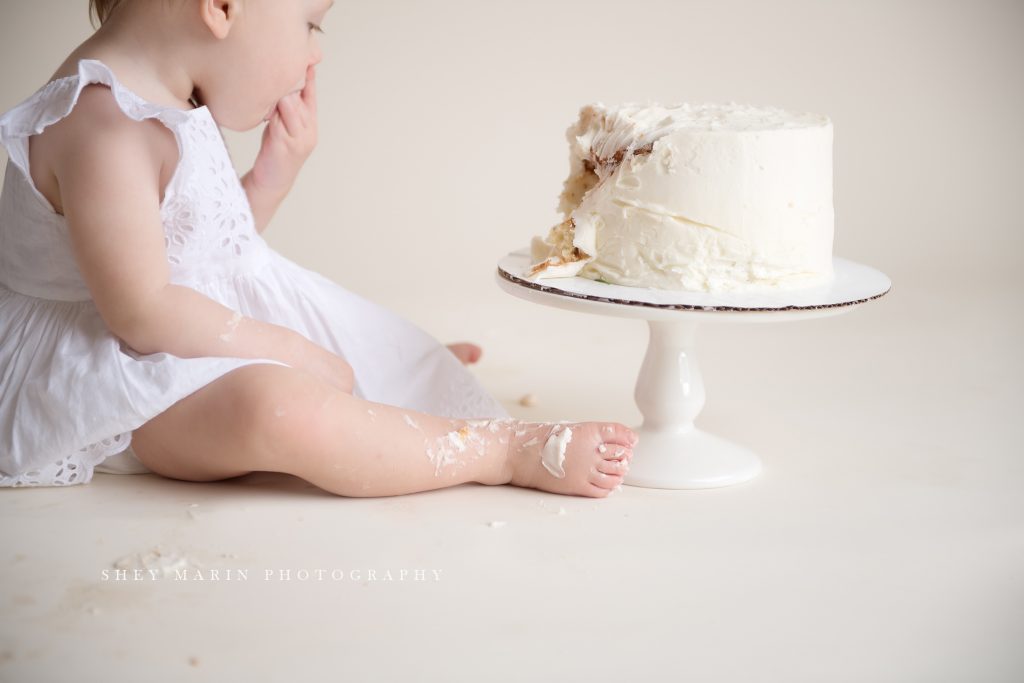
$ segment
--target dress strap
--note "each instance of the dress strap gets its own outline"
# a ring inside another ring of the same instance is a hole
[[[28,178],[28,138],[43,131],[47,127],[69,115],[77,102],[82,90],[89,84],[100,83],[109,86],[119,107],[128,116],[138,121],[149,118],[157,118],[177,134],[177,127],[188,119],[193,110],[183,110],[148,102],[123,86],[108,66],[96,59],[80,59],[77,73],[48,82],[31,96],[0,116],[0,141],[6,148],[11,160]]]

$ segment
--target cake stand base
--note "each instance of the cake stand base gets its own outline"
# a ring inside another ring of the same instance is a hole
[[[875,269],[843,259],[834,258],[834,278],[825,285],[798,290],[755,293],[718,294],[656,290],[618,286],[578,277],[529,280],[523,275],[530,265],[529,250],[519,250],[498,261],[497,282],[507,292],[524,300],[569,310],[646,320],[650,331],[648,347],[637,380],[634,396],[644,422],[634,429],[639,436],[625,485],[669,489],[699,489],[721,487],[752,480],[762,469],[761,460],[753,451],[698,429],[694,422],[705,404],[705,390],[696,355],[695,340],[698,323],[775,322],[810,319],[840,314],[887,293],[892,288],[889,278]]]
[[[646,354],[638,376],[634,397],[644,419],[643,424],[633,429],[640,435],[624,484],[656,488],[689,489],[721,487],[746,481],[756,476],[761,470],[761,460],[750,450],[698,429],[693,423],[705,405],[705,389],[695,349],[697,323],[691,319],[677,322],[649,320],[650,337]]]
[[[673,489],[696,489],[721,487],[748,481],[760,473],[762,467],[760,458],[750,450],[692,426],[680,432],[636,428],[640,438],[630,471],[624,479],[624,484],[641,487]]]

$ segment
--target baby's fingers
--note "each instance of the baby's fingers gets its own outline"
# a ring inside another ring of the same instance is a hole
[[[278,104],[278,110],[288,133],[293,137],[297,137],[305,126],[306,124],[302,117],[300,108],[296,106],[295,100],[291,94],[281,99]]]
[[[307,108],[315,114],[317,104],[316,81],[315,65],[308,65],[306,75],[306,82],[305,86],[301,92],[302,99]]]
[[[276,110],[268,122],[267,129],[267,135],[273,140],[279,140],[284,138],[287,134],[286,128],[279,110]]]

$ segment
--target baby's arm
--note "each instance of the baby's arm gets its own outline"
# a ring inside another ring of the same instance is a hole
[[[241,178],[242,185],[246,193],[258,232],[262,233],[279,206],[292,187],[301,167],[312,152],[317,142],[316,93],[315,68],[311,64],[307,69],[305,85],[301,91],[288,95],[278,102],[273,114],[264,129],[260,149],[252,169]]]
[[[314,372],[351,391],[351,372],[344,360],[288,328],[244,317],[193,289],[171,284],[159,209],[162,156],[160,135],[172,134],[156,120],[135,121],[123,115],[105,86],[85,87],[72,114],[49,129],[56,135],[54,170],[77,264],[100,314],[112,332],[142,354],[165,352],[181,357],[220,356],[273,359]]]

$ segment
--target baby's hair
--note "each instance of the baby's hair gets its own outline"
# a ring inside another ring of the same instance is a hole
[[[89,0],[89,4],[90,20],[95,27],[95,20],[101,25],[108,19],[110,15],[123,0]]]

